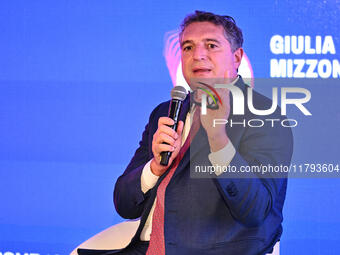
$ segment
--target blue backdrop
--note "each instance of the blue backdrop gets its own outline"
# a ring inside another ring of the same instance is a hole
[[[269,78],[274,67],[270,59],[324,59],[332,65],[332,74],[329,78],[339,79],[338,55],[339,43],[340,5],[339,1],[167,1],[87,1],[83,0],[33,1],[8,0],[0,2],[0,254],[7,252],[50,254],[67,254],[80,243],[101,230],[122,220],[115,211],[112,201],[113,187],[116,179],[124,170],[135,150],[151,110],[160,102],[168,99],[172,84],[163,53],[165,33],[177,29],[185,15],[199,9],[233,16],[243,31],[245,39],[244,48],[253,68],[255,77]],[[281,254],[338,254],[340,238],[340,198],[339,179],[290,179],[284,213],[284,232],[281,243]],[[331,93],[322,88],[313,92],[311,106],[315,114],[303,128],[294,130],[296,145],[294,159],[316,159],[325,163],[339,163],[338,148],[340,140],[337,134],[340,121],[338,97],[339,87],[332,87]],[[306,45],[303,54],[275,54],[269,45],[274,35],[289,36],[310,36],[312,40],[311,47],[316,49],[316,36],[320,36],[323,42],[326,36],[331,36],[334,48],[319,54],[306,53]],[[315,72],[319,79],[330,66],[326,64]],[[327,121],[323,114],[326,110],[332,119]],[[307,65],[302,69],[307,72]]]

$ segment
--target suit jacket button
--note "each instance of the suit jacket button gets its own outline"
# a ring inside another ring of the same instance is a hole
[[[232,181],[226,188],[227,193],[232,197],[236,196],[238,192],[238,191],[234,183]]]

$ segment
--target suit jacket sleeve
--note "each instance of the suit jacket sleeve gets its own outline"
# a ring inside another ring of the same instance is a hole
[[[260,225],[264,220],[271,210],[282,210],[287,183],[286,174],[268,174],[265,179],[261,173],[247,173],[247,178],[230,178],[227,173],[223,173],[215,180],[217,187],[230,211],[234,218],[239,222],[249,227],[255,227]],[[236,149],[236,153],[229,166],[236,166],[237,170],[244,166],[258,166],[262,165],[281,166],[288,166],[291,160],[293,143],[291,129],[280,126],[273,128],[269,127],[265,128],[248,128],[237,145]]]
[[[139,146],[129,164],[123,174],[117,180],[114,190],[114,203],[116,210],[121,217],[129,219],[134,219],[140,217],[143,211],[148,198],[150,198],[150,190],[144,194],[141,188],[141,176],[143,169],[145,165],[153,156],[151,149],[151,145],[153,133],[150,129],[152,124],[158,122],[155,117],[155,113],[159,107],[158,105],[150,115],[149,122],[146,126],[144,131],[142,135],[142,139],[139,144]]]

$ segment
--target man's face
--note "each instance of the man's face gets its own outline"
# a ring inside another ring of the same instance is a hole
[[[194,22],[185,28],[181,39],[182,61],[182,68],[184,77],[193,90],[191,79],[196,78],[235,78],[237,75],[237,69],[240,64],[243,52],[242,48],[240,48],[234,52],[232,52],[230,43],[225,36],[224,30],[222,26],[217,26],[210,22]]]

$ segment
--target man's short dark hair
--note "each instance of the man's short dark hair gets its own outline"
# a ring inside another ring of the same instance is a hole
[[[216,25],[219,25],[223,27],[225,32],[226,38],[229,42],[231,46],[232,52],[233,52],[239,48],[242,47],[243,41],[243,35],[241,30],[236,24],[235,20],[230,16],[225,16],[217,15],[213,13],[201,11],[196,10],[195,13],[188,15],[183,21],[181,25],[181,27],[180,38],[181,38],[184,31],[187,26],[194,22],[210,22]]]

